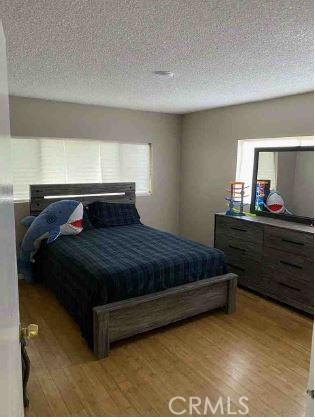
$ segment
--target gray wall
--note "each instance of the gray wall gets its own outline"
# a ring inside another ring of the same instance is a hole
[[[10,97],[11,136],[41,137],[82,138],[129,142],[152,142],[153,171],[152,176],[152,196],[146,197],[137,197],[137,205],[143,222],[154,227],[177,233],[179,228],[179,180],[181,117],[175,115],[101,107],[14,97]],[[28,203],[15,204],[17,236],[18,242],[24,233],[24,228],[19,225],[18,221],[28,213]]]
[[[185,115],[183,119],[181,157],[180,229],[180,233],[186,237],[207,244],[213,244],[214,216],[215,212],[226,210],[225,189],[231,180],[235,180],[237,152],[237,140],[244,139],[313,135],[313,93],[294,96],[198,112]]]
[[[294,188],[295,180],[296,158],[296,152],[281,152],[277,154],[278,158],[277,159],[277,182],[276,189],[281,195],[284,200],[285,205],[288,210],[295,213],[294,208]]]
[[[296,161],[294,182],[293,189],[293,209],[296,214],[310,217],[314,217],[314,153],[308,152],[296,152]]]
[[[284,200],[286,208],[295,215],[309,217],[314,217],[314,153],[309,151],[299,152],[277,152],[278,159],[277,172],[277,182],[276,189],[281,195]]]
[[[84,138],[124,141],[153,142],[153,193],[151,197],[138,197],[137,203],[143,222],[152,226],[182,235],[188,238],[212,245],[214,213],[226,210],[225,189],[231,180],[235,179],[237,151],[237,139],[313,135],[313,93],[283,98],[192,113],[183,116],[100,107],[13,97],[10,98],[11,131],[13,136],[30,136]],[[28,212],[28,203],[15,205],[17,222]],[[19,240],[23,232],[23,228],[17,225],[17,235]]]

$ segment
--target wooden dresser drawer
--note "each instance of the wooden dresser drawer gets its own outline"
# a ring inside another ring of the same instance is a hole
[[[231,217],[217,216],[216,219],[216,236],[225,236],[237,239],[241,245],[242,241],[247,241],[255,243],[262,243],[263,239],[263,226],[239,219]]]
[[[227,257],[233,257],[238,259],[241,261],[248,259],[255,260],[253,261],[261,262],[262,256],[262,242],[260,243],[245,241],[240,242],[238,239],[231,237],[220,235],[216,240],[215,247],[223,251]]]
[[[309,289],[313,289],[314,273],[314,268],[313,261],[306,257],[299,255],[292,254],[269,247],[264,247],[263,256],[263,274],[273,277],[280,281],[284,281],[287,280],[294,284],[302,284]]]
[[[303,283],[295,284],[292,280],[279,278],[277,276],[277,272],[275,275],[264,273],[262,279],[264,289],[264,293],[285,303],[290,304],[299,308],[300,309],[304,309],[313,308],[313,289],[304,287]],[[296,305],[297,302],[300,305]]]
[[[262,281],[266,294],[279,300],[285,303],[289,304],[312,313],[313,303],[314,278],[313,269],[313,262],[307,257],[277,250],[276,248],[265,247],[263,256]]]
[[[255,279],[259,277],[260,268],[258,264],[254,262],[249,262],[245,267],[240,265],[241,264],[228,264],[229,269],[231,273],[237,274],[239,276],[238,281],[238,285],[258,291],[262,291],[261,290],[257,285],[255,281]]]
[[[255,290],[257,289],[257,282],[260,277],[261,279],[261,265],[260,263],[245,256],[239,257],[232,254],[228,255],[226,253],[226,259],[230,272],[237,274],[239,276],[238,283],[239,285],[251,288]]]
[[[286,229],[270,226],[265,226],[264,231],[264,242],[265,246],[276,249],[293,254],[307,257],[313,260],[313,256],[314,250],[313,248],[314,244],[314,239],[312,234],[297,232],[292,230]]]
[[[314,278],[313,267],[314,263],[313,252],[313,237],[314,229],[310,226],[303,226],[289,221],[257,216],[230,217],[223,214],[216,214],[215,247],[221,249],[225,254],[229,270],[239,276],[238,284],[254,291],[311,314],[313,313]]]

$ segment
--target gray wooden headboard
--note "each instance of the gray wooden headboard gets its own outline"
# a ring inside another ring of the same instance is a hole
[[[64,199],[74,199],[80,201],[85,205],[95,201],[131,203],[135,203],[135,182],[123,182],[121,183],[105,183],[71,184],[52,184],[30,185],[30,214],[36,216],[51,203]]]

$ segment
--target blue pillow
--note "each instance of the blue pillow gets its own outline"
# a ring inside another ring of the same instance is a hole
[[[88,206],[84,206],[83,213],[83,230],[89,230],[94,229],[94,227],[90,219],[89,212],[89,208]]]
[[[134,204],[130,203],[116,203],[98,202],[94,202],[89,205],[89,217],[92,223],[96,227],[103,227],[120,226],[136,224],[140,224],[140,217],[138,212]]]

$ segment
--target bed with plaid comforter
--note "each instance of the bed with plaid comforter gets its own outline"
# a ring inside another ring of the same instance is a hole
[[[223,252],[141,224],[135,224],[126,226],[120,226],[87,230],[76,236],[64,236],[49,245],[43,243],[37,255],[34,270],[37,281],[43,282],[54,292],[61,303],[80,326],[83,335],[91,347],[93,339],[92,307],[160,291],[176,286],[202,279],[209,278],[227,273],[225,258]]]

